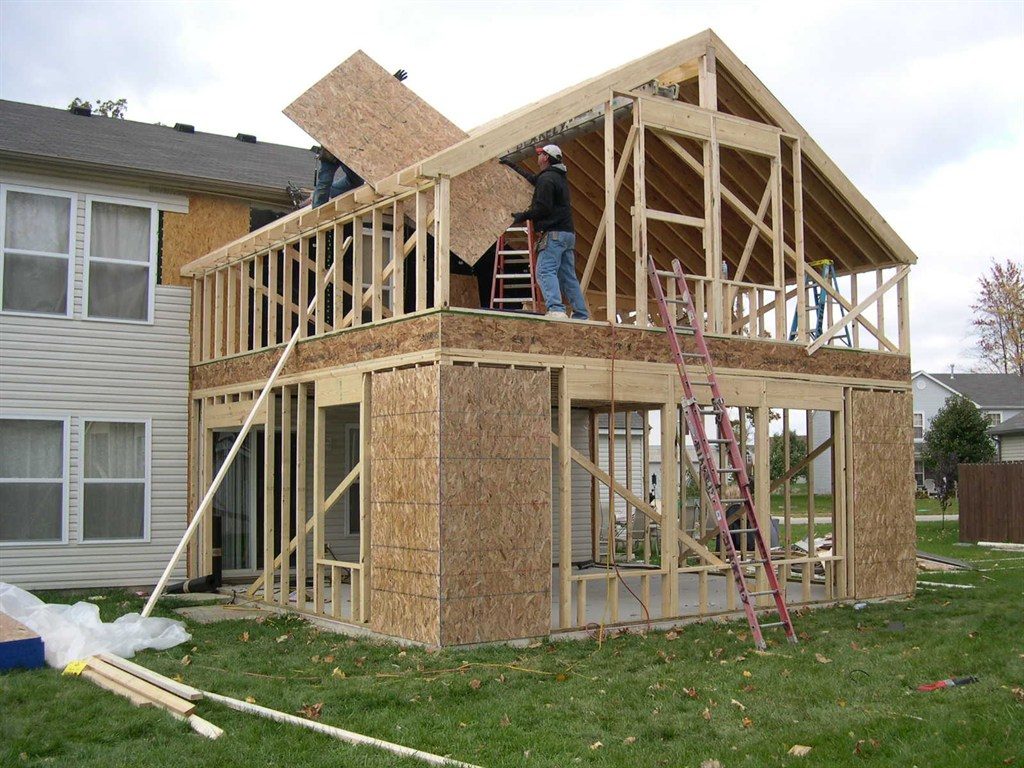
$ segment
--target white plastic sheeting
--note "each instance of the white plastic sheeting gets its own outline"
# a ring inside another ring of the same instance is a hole
[[[44,642],[46,662],[51,666],[61,668],[70,662],[103,652],[112,653],[123,658],[131,658],[137,651],[150,648],[162,651],[191,639],[182,622],[163,618],[143,618],[137,613],[125,614],[109,624],[100,620],[98,605],[80,601],[73,605],[47,604],[30,593],[15,586],[0,582],[0,611],[10,616],[38,634]]]

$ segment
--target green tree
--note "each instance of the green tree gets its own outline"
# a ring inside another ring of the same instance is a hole
[[[95,100],[95,107],[92,102],[83,100],[76,96],[67,108],[70,110],[77,107],[85,107],[102,116],[120,119],[124,119],[127,109],[127,98],[122,98],[115,100]]]
[[[924,465],[938,474],[938,489],[940,505],[944,511],[955,494],[959,463],[979,463],[992,460],[995,454],[995,448],[986,431],[990,425],[975,405],[965,397],[955,396],[949,398],[933,419],[924,439],[922,458]]]
[[[783,476],[787,472],[785,460],[784,436],[780,434],[770,436],[770,477],[773,482]],[[790,430],[790,459],[789,466],[794,467],[804,460],[807,454],[807,447],[806,438]],[[792,478],[795,479],[807,477],[807,471],[805,467]]]
[[[1011,258],[1004,263],[993,261],[989,273],[980,277],[978,298],[971,308],[974,313],[972,323],[977,340],[977,354],[986,369],[1004,373],[1013,373],[1024,377],[1024,269]]]

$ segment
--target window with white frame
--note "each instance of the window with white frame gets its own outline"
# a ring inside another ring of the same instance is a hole
[[[0,306],[5,311],[68,316],[72,307],[71,294],[73,262],[75,196],[69,193],[3,185],[0,189],[0,214],[3,220],[2,235],[0,242]]]
[[[917,440],[923,439],[924,435],[924,414],[920,412],[915,412],[913,415],[913,419],[914,439]]]
[[[0,543],[21,543],[62,542],[65,537],[65,511],[67,507],[67,431],[65,419],[3,418],[0,422]]]
[[[155,281],[157,210],[155,206],[110,198],[88,197],[87,202],[86,283],[85,316],[89,318],[149,322],[152,316],[153,288]]]
[[[149,426],[147,422],[132,422],[84,420],[82,431],[82,462],[81,541],[133,540],[146,539],[148,534],[149,482]]]
[[[1002,423],[1002,413],[995,411],[985,412],[985,417],[990,425],[994,426],[998,425]]]

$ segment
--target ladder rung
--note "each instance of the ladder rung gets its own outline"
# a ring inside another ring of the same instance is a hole
[[[722,468],[717,468],[716,472],[723,473],[739,473],[740,471],[739,469],[729,468],[724,467]]]
[[[496,275],[497,279],[506,280],[532,280],[532,276],[528,274],[516,273],[500,273]]]
[[[492,299],[492,303],[523,303],[532,302],[533,299],[529,297],[513,298],[496,298]]]
[[[529,228],[525,227],[510,227],[505,230],[507,232],[527,232]]]
[[[741,566],[760,564],[765,564],[771,561],[764,559],[752,559],[748,560],[739,560],[735,562]]]
[[[500,255],[526,255],[531,252],[528,250],[502,250],[497,252]]]
[[[674,271],[662,270],[655,270],[655,274],[659,276],[668,277],[675,277],[676,275]]]
[[[776,594],[776,590],[764,590],[762,591],[748,591],[747,594],[752,597],[757,597]]]
[[[786,622],[779,621],[779,622],[760,623],[759,625],[761,629],[764,629],[779,626],[787,626]]]
[[[680,352],[680,357],[693,358],[697,358],[706,359],[702,353],[684,352]]]
[[[729,531],[730,534],[749,533],[756,532],[760,529],[754,528],[748,528],[738,529],[730,528]]]
[[[725,438],[708,438],[707,441],[710,444],[729,444],[733,443],[733,441]],[[735,501],[739,501],[738,499]]]
[[[688,306],[688,302],[683,299],[669,297],[665,297],[664,300],[668,303],[678,304]]]

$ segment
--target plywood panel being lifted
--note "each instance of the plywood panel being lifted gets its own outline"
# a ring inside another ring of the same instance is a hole
[[[286,115],[370,183],[377,182],[466,138],[467,134],[361,51],[357,51],[285,108]],[[468,171],[453,180],[451,195],[451,249],[470,265],[474,264],[508,225],[513,211],[525,208],[530,200],[530,186],[513,172],[495,162]]]

